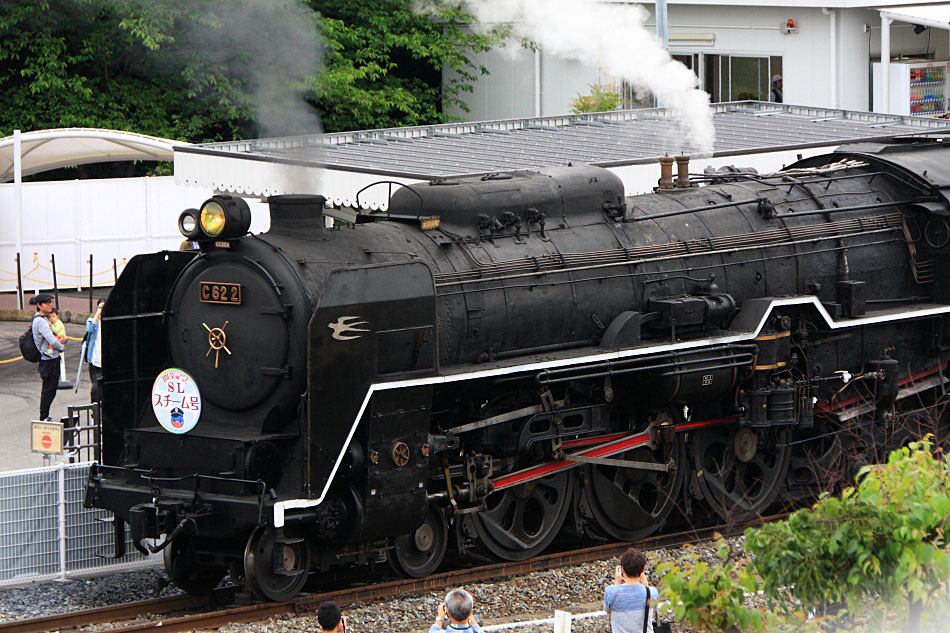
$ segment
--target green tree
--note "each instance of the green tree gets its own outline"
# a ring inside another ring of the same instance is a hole
[[[240,87],[214,68],[202,70],[203,57],[182,46],[172,33],[188,24],[206,30],[215,28],[215,15],[197,3],[188,4],[186,9],[169,2],[165,10],[158,10],[163,3],[125,2],[118,0],[41,0],[25,3],[9,2],[0,4],[0,130],[7,135],[15,128],[27,130],[55,127],[97,127],[127,130],[180,139],[201,140],[232,138],[250,122],[251,114]]]
[[[485,67],[475,65],[471,58],[474,53],[486,51],[501,40],[502,32],[480,33],[464,28],[475,20],[455,3],[430,2],[425,13],[414,11],[410,0],[311,0],[311,6],[321,15],[320,24],[326,47],[325,72],[313,78],[315,102],[327,131],[429,124],[445,121],[444,105],[456,104],[467,110],[462,94],[472,91],[472,83],[478,74],[488,74]],[[442,87],[442,71],[445,66],[456,70],[455,79]]]

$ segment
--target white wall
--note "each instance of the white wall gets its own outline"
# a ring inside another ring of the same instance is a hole
[[[177,228],[177,217],[185,208],[198,206],[212,194],[212,190],[176,185],[172,177],[84,180],[23,183],[23,273],[30,278],[24,281],[25,290],[52,288],[51,255],[55,255],[59,287],[88,286],[89,256],[93,255],[94,285],[112,285],[112,259],[117,259],[120,274],[122,262],[137,254],[165,249],[176,250],[183,239]],[[0,291],[15,290],[16,219],[14,208],[14,184],[0,184]],[[252,232],[266,230],[270,219],[263,204],[252,203]]]
[[[671,54],[696,53],[753,56],[781,56],[783,61],[784,101],[790,104],[869,111],[869,60],[880,55],[880,14],[877,10],[861,8],[835,9],[837,47],[831,50],[830,17],[814,7],[790,7],[669,4],[670,34],[711,33],[716,37],[714,43],[671,41]],[[477,82],[473,96],[463,95],[472,108],[471,114],[456,110],[452,113],[469,121],[501,119],[534,115],[534,71],[531,51],[509,51],[504,53],[494,52],[478,56],[476,60],[490,68],[492,75]],[[590,92],[587,85],[607,80],[599,71],[596,60],[584,63],[556,59],[542,52],[542,116],[560,115],[570,111],[570,102],[577,94]],[[929,49],[939,59],[949,59],[948,31],[929,29],[921,35],[915,35],[911,24],[893,23],[891,32],[893,55],[918,56]],[[830,60],[834,54],[837,60],[838,104],[832,104]],[[781,28],[790,17],[796,22],[798,33],[784,34]],[[648,27],[653,29],[652,5],[646,5]]]

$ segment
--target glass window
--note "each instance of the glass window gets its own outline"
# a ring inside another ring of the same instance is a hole
[[[782,73],[782,60],[781,56],[761,57],[705,54],[705,75],[704,88],[710,94],[712,102],[752,100],[769,101],[771,86],[771,76]]]

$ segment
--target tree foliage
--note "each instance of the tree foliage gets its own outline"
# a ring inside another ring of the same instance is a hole
[[[479,73],[488,73],[487,69],[472,62],[472,54],[486,51],[499,41],[503,33],[478,33],[464,27],[475,19],[453,3],[429,2],[426,13],[414,12],[406,0],[312,0],[312,6],[321,16],[320,22],[326,45],[325,71],[314,79],[315,101],[327,130],[357,129],[438,123],[445,120],[444,106],[455,103],[467,111],[462,94],[473,90],[471,84]],[[442,89],[442,68],[453,68],[455,78]]]
[[[657,571],[662,577],[660,588],[662,595],[670,601],[674,615],[677,620],[686,622],[702,631],[714,632],[725,631],[740,631],[744,633],[754,633],[764,630],[767,621],[764,613],[744,607],[746,592],[755,593],[758,589],[757,579],[744,568],[733,561],[731,547],[720,537],[716,544],[717,554],[723,563],[710,565],[690,555],[678,563],[664,562],[658,566]]]
[[[571,103],[572,112],[576,113],[597,112],[607,112],[617,110],[621,108],[623,103],[623,98],[621,93],[614,85],[590,84],[591,93],[588,95],[580,95],[579,93]]]
[[[868,601],[879,601],[904,613],[913,626],[922,611],[939,603],[946,605],[950,566],[946,528],[950,513],[950,459],[934,458],[930,441],[924,440],[892,452],[886,464],[864,467],[860,473],[858,486],[844,491],[840,498],[824,496],[811,508],[797,511],[786,520],[746,531],[746,549],[755,555],[755,569],[762,578],[764,591],[779,603],[787,606],[791,598],[804,606],[824,611],[828,607],[846,606],[853,615]]]
[[[329,131],[442,122],[443,100],[458,103],[477,73],[485,71],[470,61],[472,54],[489,48],[496,39],[464,28],[470,17],[453,4],[431,3],[426,14],[414,12],[411,0],[249,0],[169,2],[165,0],[38,0],[0,3],[0,134],[8,134],[15,128],[27,130],[61,127],[115,128],[195,142],[318,131],[313,106]],[[445,64],[458,71],[458,80],[443,92],[441,70]]]

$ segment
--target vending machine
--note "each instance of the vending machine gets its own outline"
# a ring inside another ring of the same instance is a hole
[[[946,115],[950,110],[948,106],[948,77],[950,77],[950,62],[944,61],[892,61],[890,65],[889,114],[931,117]],[[877,62],[873,64],[873,112],[883,112],[881,87],[882,64]]]

